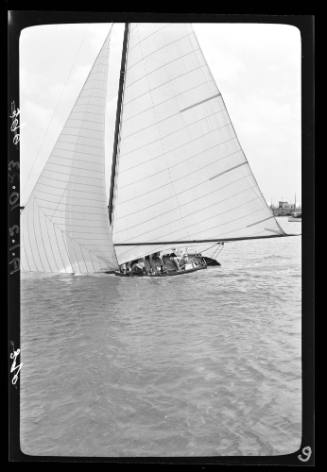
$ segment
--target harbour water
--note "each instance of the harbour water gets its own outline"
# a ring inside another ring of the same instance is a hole
[[[278,455],[293,453],[300,448],[301,436],[301,237],[291,237],[226,244],[219,258],[222,265],[179,277],[157,278],[122,278],[109,275],[80,276],[66,275],[45,276],[29,274],[22,275],[21,288],[21,407],[20,434],[22,451],[29,455],[88,456],[193,456]],[[279,220],[287,232],[301,232],[301,223],[287,223],[287,217]]]

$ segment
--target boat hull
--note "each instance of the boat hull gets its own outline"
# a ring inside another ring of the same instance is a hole
[[[174,271],[173,271],[160,274],[124,274],[118,271],[115,272],[115,275],[121,277],[168,277],[182,275],[194,272],[200,270],[206,269],[208,267],[198,267],[194,268],[184,270]]]
[[[204,259],[208,267],[209,266],[221,266],[221,265],[217,260],[207,257],[203,256]]]

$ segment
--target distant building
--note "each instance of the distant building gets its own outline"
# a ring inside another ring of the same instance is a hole
[[[286,201],[279,201],[278,207],[274,207],[272,204],[271,207],[275,216],[288,216],[292,214],[296,209],[295,204],[290,204]]]

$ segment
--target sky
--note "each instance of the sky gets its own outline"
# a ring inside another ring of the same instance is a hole
[[[297,202],[301,203],[301,40],[299,30],[293,26],[269,24],[206,24],[194,23],[193,27],[212,73],[226,105],[243,149],[259,185],[268,203],[277,204],[280,199],[294,202],[295,194]],[[25,204],[66,120],[112,24],[77,24],[73,25],[47,25],[27,28],[22,31],[20,39],[20,99],[21,121],[21,205]],[[123,25],[117,23],[112,31],[110,64],[113,72],[113,79],[108,95],[108,127],[112,130],[118,84],[114,78],[119,70],[123,29]],[[108,155],[106,168],[110,170],[111,136],[108,136]],[[106,175],[108,184],[110,175]]]

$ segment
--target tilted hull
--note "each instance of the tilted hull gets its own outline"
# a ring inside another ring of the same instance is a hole
[[[124,274],[120,272],[116,271],[115,274],[116,276],[125,277],[160,277],[175,276],[182,275],[200,270],[204,270],[208,267],[196,267],[189,269],[185,270],[173,271],[160,274]]]

